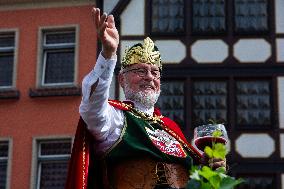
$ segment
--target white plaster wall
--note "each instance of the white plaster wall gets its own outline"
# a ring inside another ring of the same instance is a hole
[[[235,142],[236,144],[236,150],[242,157],[249,158],[265,158],[270,156],[275,150],[275,141],[267,134],[262,133],[264,134],[243,134],[240,136],[238,138]]]
[[[179,40],[158,40],[154,42],[156,43],[155,44],[158,48],[161,54],[162,63],[178,63],[182,61],[186,56],[186,46]]]
[[[145,21],[145,13],[144,15],[145,4],[144,0],[131,0],[130,2],[120,17],[121,23],[121,34],[122,36],[127,35],[144,35],[145,31],[145,25],[144,27]]]
[[[275,12],[276,28],[276,33],[284,33],[284,10],[283,12],[284,8],[284,0],[275,0]]]
[[[234,57],[238,59],[240,62],[247,63],[245,62],[252,63],[260,63],[260,62],[264,63],[271,55],[271,46],[266,40],[262,39],[240,39],[234,46],[233,51]]]
[[[119,99],[120,101],[124,101],[125,99],[125,97],[122,87],[119,87]]]
[[[277,39],[277,62],[284,62],[284,38],[282,39]]]
[[[220,40],[198,40],[192,45],[191,50],[191,54],[192,58],[196,60],[199,63],[222,63],[228,56],[228,46],[224,41]]]
[[[283,186],[280,188],[284,189],[284,172],[281,176],[281,184],[282,182],[281,186]]]
[[[284,134],[280,134],[280,154],[281,158],[284,158]]]
[[[109,14],[114,8],[118,2],[120,0],[104,0],[103,4],[104,12],[108,13]]]
[[[277,86],[278,92],[278,104],[279,102],[278,106],[279,110],[278,112],[279,116],[278,114],[279,120],[279,127],[283,129],[284,127],[284,77],[279,77],[277,78],[277,82],[278,88]]]

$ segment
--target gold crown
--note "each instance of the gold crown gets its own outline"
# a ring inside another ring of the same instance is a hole
[[[122,68],[124,68],[131,65],[139,63],[144,63],[156,65],[160,69],[162,69],[161,58],[160,52],[159,51],[157,47],[155,49],[155,45],[153,41],[148,37],[144,39],[144,43],[143,45],[140,43],[134,45],[130,48],[125,50],[125,54],[122,59]]]

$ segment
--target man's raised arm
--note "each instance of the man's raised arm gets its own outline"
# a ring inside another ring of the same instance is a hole
[[[110,125],[109,115],[110,107],[108,104],[109,90],[115,66],[117,58],[116,53],[118,47],[119,41],[119,35],[115,25],[114,17],[105,13],[101,17],[99,8],[93,8],[92,13],[98,37],[102,44],[102,51],[99,56],[97,60],[96,64],[94,68],[83,80],[82,85],[82,89],[83,97],[80,106],[79,111],[81,116],[86,123],[89,129],[98,140],[103,140],[108,134]]]

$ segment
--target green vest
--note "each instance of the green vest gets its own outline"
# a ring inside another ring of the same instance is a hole
[[[184,165],[189,169],[192,164],[192,159],[189,154],[180,142],[167,132],[162,125],[159,120],[154,118],[153,116],[149,116],[137,110],[133,111],[124,111],[125,120],[124,121],[124,126],[121,135],[119,139],[109,150],[104,157],[107,163],[112,163],[127,159],[127,158],[132,159],[144,157],[150,157],[157,161],[169,163],[179,163]]]

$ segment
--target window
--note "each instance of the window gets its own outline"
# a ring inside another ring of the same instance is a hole
[[[151,0],[151,12],[150,17],[151,23],[150,28],[151,34],[164,35],[171,34],[176,35],[182,33],[187,33],[195,35],[221,35],[232,31],[236,34],[252,34],[267,33],[269,30],[268,20],[269,16],[268,0],[236,0],[232,1],[218,0],[194,0],[190,1],[180,0]],[[232,25],[227,23],[234,23]]]
[[[157,32],[170,33],[179,32],[183,32],[184,30],[184,1],[182,0],[170,0],[172,1],[164,0],[152,0],[152,20],[151,18],[152,24],[152,31],[153,33]]]
[[[197,34],[202,33],[209,33],[211,34],[225,32],[226,26],[225,22],[226,17],[225,12],[225,0],[209,0],[211,1],[203,0],[195,0],[193,1],[192,10],[192,29],[193,33]]]
[[[209,123],[211,120],[238,128],[239,129],[270,129],[273,125],[272,109],[271,80],[269,79],[257,79],[243,80],[235,78],[231,81],[224,79],[194,79],[193,77],[190,83],[186,81],[171,80],[163,81],[161,87],[162,92],[157,104],[164,115],[169,117],[177,122],[184,130],[188,129],[192,129],[197,126]],[[189,91],[185,91],[184,86],[191,86]],[[184,102],[190,101],[189,109],[186,109],[187,105]],[[235,121],[228,118],[235,117]],[[184,115],[191,115],[190,118]],[[235,88],[231,87],[228,86],[235,86]],[[232,98],[228,99],[230,95]],[[188,124],[186,121],[188,118]]]
[[[214,120],[219,123],[227,123],[227,83],[224,81],[194,81],[193,84],[193,124],[196,125],[202,125],[207,123],[210,119]]]
[[[268,5],[267,0],[236,0],[234,1],[235,5],[234,3],[235,10],[234,8],[235,15],[234,19],[235,23],[235,32],[239,33],[243,33],[243,32],[247,33],[258,32],[263,32],[268,31]]]
[[[182,128],[185,124],[184,113],[185,105],[184,94],[185,96],[184,89],[184,82],[180,81],[168,81],[170,82],[165,82],[161,85],[161,89],[162,93],[157,103],[157,107],[159,107],[162,111],[163,115],[168,117],[176,121]]]
[[[15,34],[13,33],[0,33],[0,89],[7,88],[11,88],[13,85],[14,65],[15,47]]]
[[[71,139],[59,139],[57,140],[42,140],[38,142],[38,146],[37,159],[38,163],[37,180],[37,189],[64,189],[65,183],[67,176],[68,163],[70,158],[71,150]]]
[[[7,186],[8,164],[8,157],[9,151],[8,153],[9,148],[8,143],[9,145],[8,141],[0,141],[0,187],[1,189],[5,189]]]
[[[271,125],[271,105],[270,85],[269,81],[236,81],[236,95],[237,101],[236,99],[237,107],[237,125],[240,126],[267,126]]]
[[[78,26],[68,26],[70,27],[52,28],[47,28],[41,29],[40,34],[40,46],[39,50],[40,58],[38,63],[37,84],[36,88],[30,88],[29,92],[29,96],[33,98],[36,97],[64,96],[81,96],[81,89],[76,85],[77,79],[77,69],[77,63],[76,59],[78,50],[76,46],[77,44]]]
[[[40,86],[70,86],[74,85],[75,77],[75,48],[76,34],[75,29],[67,29],[65,30],[47,30],[43,31],[42,50],[42,65],[41,82]]]

